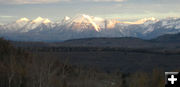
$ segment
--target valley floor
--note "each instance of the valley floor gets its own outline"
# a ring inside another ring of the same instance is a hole
[[[180,55],[178,54],[164,54],[146,53],[128,52],[115,52],[111,51],[109,52],[103,51],[105,52],[50,52],[52,53],[44,52],[39,52],[35,54],[39,55],[42,58],[48,56],[54,57],[64,61],[66,61],[71,64],[82,66],[94,67],[107,71],[117,70],[123,72],[127,72],[146,71],[151,71],[156,68],[162,69],[162,70],[166,71],[170,71],[180,68]]]

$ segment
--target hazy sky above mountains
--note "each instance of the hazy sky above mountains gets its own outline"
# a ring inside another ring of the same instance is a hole
[[[0,0],[0,23],[4,23],[16,20],[22,17],[26,17],[30,19],[34,19],[39,16],[51,19],[56,21],[61,20],[64,16],[68,16],[72,17],[78,14],[87,14],[104,18],[118,18],[123,21],[131,21],[147,17],[154,17],[158,18],[173,17],[180,17],[180,0]]]

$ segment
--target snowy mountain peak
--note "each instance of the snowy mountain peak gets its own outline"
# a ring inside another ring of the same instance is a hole
[[[45,40],[49,41],[64,40],[79,38],[100,37],[136,37],[145,39],[149,39],[157,37],[164,34],[170,34],[179,33],[180,31],[180,18],[168,18],[157,20],[157,19],[153,17],[149,18],[145,18],[137,21],[131,22],[122,22],[117,19],[105,19],[98,17],[90,16],[85,14],[81,14],[71,18],[67,16],[62,20],[58,22],[51,22],[49,19],[45,18],[39,17],[33,20],[30,20],[26,18],[22,18],[18,20],[11,23],[5,24],[0,26],[0,35],[9,38],[13,40],[27,40],[32,41],[30,40],[41,41]]]
[[[80,14],[82,15],[79,15],[71,19],[71,21],[69,25],[72,25],[70,26],[74,29],[82,29],[80,30],[85,29],[95,29],[98,33],[100,30],[100,26],[97,24],[96,23],[94,19],[95,17],[84,14]],[[97,18],[96,19],[97,21]]]
[[[31,21],[27,18],[22,18],[16,21],[17,22],[26,22]]]
[[[46,19],[42,22],[45,24],[51,23],[52,22],[48,19]]]
[[[143,24],[147,22],[152,22],[150,23],[155,22],[159,21],[159,20],[153,17],[149,17],[151,18],[146,18],[138,20],[134,22],[123,22],[121,23],[128,24]]]
[[[42,23],[47,24],[52,22],[50,20],[46,18],[39,17],[37,18],[33,20],[32,19],[32,23]]]
[[[153,17],[149,17],[151,18],[146,18],[139,20],[134,23],[138,24],[142,24],[149,21],[155,22],[159,21],[159,20]]]
[[[148,21],[149,20],[154,21],[158,20],[154,17],[149,17],[151,18],[145,18],[142,20]]]
[[[82,22],[87,23],[85,22],[90,23],[88,22],[92,21],[96,23],[105,21],[105,19],[98,17],[90,16],[85,14],[81,14],[77,16],[73,19],[73,21],[78,22]]]
[[[65,22],[66,21],[70,19],[70,17],[66,16],[64,18]]]
[[[62,24],[66,24],[71,18],[67,16],[66,15],[62,21]]]
[[[89,15],[85,14],[80,14],[77,16],[82,17],[91,17]]]
[[[79,23],[84,22],[89,22],[90,19],[91,21],[91,17],[89,15],[81,14],[77,16],[72,19],[74,23],[75,22],[81,22]]]
[[[39,17],[35,19],[31,22],[33,22],[37,23],[38,22],[42,22],[44,19],[41,17]]]

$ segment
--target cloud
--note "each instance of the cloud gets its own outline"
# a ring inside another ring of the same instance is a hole
[[[100,2],[122,2],[126,0],[85,0],[87,1]],[[84,0],[80,0],[82,1]]]
[[[126,0],[0,0],[0,3],[3,4],[45,4],[50,3],[63,2],[73,2],[77,1],[86,2],[86,1],[91,2],[121,2]]]
[[[0,0],[0,3],[5,4],[40,4],[49,3],[53,3],[63,1],[70,1],[68,0]]]
[[[0,15],[0,18],[12,18],[14,16],[8,16]]]

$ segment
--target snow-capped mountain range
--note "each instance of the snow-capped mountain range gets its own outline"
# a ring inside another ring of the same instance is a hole
[[[11,40],[26,41],[61,41],[71,39],[83,38],[96,37],[136,37],[145,39],[149,39],[157,37],[161,35],[168,34],[172,34],[179,33],[180,31],[180,18],[168,18],[159,20],[155,18],[151,17],[152,18],[146,18],[133,22],[122,22],[117,20],[119,19],[105,19],[97,17],[90,16],[88,15],[82,14],[71,18],[67,16],[62,20],[61,21],[53,22],[50,20],[46,18],[39,17],[33,20],[29,20],[28,18],[22,18],[14,22],[6,24],[1,24],[0,27],[0,36]]]

